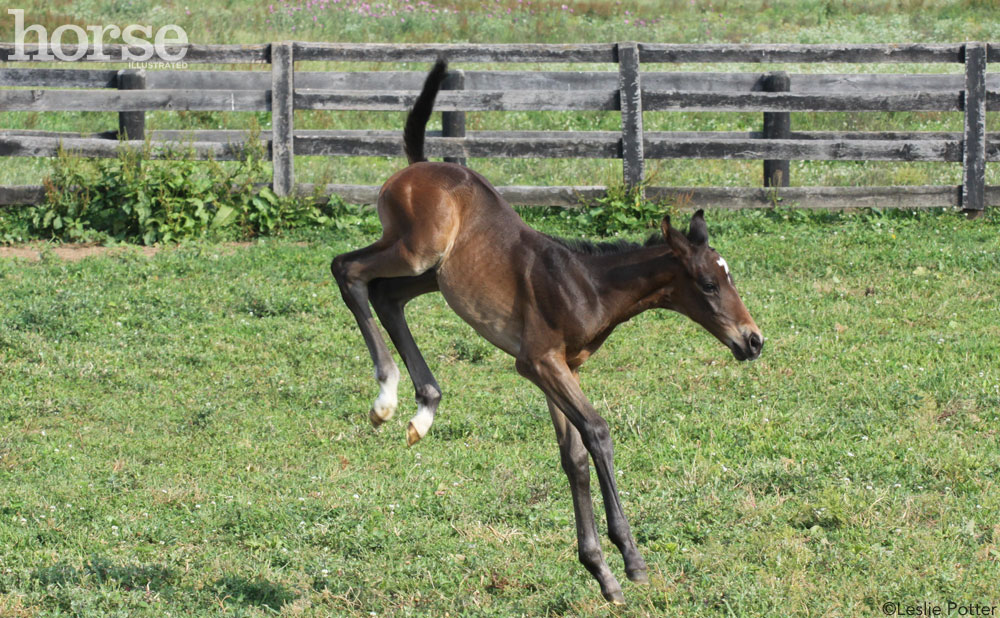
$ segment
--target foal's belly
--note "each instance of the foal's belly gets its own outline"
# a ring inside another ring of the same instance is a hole
[[[450,307],[482,336],[496,346],[516,358],[520,350],[522,326],[521,318],[517,309],[513,281],[507,281],[495,264],[491,265],[463,262],[452,257],[442,264],[437,271],[437,279],[440,291]]]

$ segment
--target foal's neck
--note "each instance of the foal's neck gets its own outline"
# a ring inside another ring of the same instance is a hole
[[[669,247],[664,243],[636,248],[612,255],[595,256],[591,264],[599,285],[608,321],[614,326],[629,319],[642,312],[652,308],[668,308],[674,280],[677,275],[679,263],[673,256]]]

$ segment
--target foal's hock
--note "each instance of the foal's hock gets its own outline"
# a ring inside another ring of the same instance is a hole
[[[414,385],[418,410],[407,426],[407,443],[414,444],[428,432],[441,399],[441,391],[411,335],[402,310],[409,299],[439,290],[451,308],[483,337],[516,359],[516,370],[543,390],[557,435],[563,467],[569,479],[573,500],[580,560],[596,579],[606,600],[624,602],[621,587],[603,558],[593,513],[588,456],[593,459],[605,505],[610,538],[622,553],[629,580],[647,582],[647,567],[634,542],[617,492],[609,427],[580,389],[578,369],[601,345],[617,325],[650,308],[672,309],[690,317],[726,345],[739,361],[758,358],[764,338],[737,293],[727,263],[710,245],[702,210],[695,212],[686,235],[670,225],[669,216],[662,220],[659,232],[642,245],[621,242],[600,244],[555,239],[529,228],[484,177],[458,164],[428,162],[424,155],[425,127],[448,66],[440,59],[430,72],[405,125],[404,140],[409,166],[390,177],[379,192],[377,209],[384,233],[373,245],[335,257],[331,266],[345,302],[355,316],[373,361],[380,390],[368,416],[376,427],[394,416],[400,372],[372,317],[370,304],[403,359]]]

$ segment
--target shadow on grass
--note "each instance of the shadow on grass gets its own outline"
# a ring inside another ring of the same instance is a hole
[[[231,600],[244,605],[262,606],[278,612],[284,604],[294,601],[296,594],[284,587],[261,578],[250,579],[234,575],[228,575],[214,582],[213,588],[222,601]]]
[[[66,563],[58,563],[50,567],[36,569],[31,577],[44,587],[53,585],[63,587],[77,584],[85,576],[102,585],[113,583],[126,590],[140,589],[163,590],[173,585],[177,575],[175,570],[160,564],[132,564],[116,565],[106,558],[92,555],[81,570]]]

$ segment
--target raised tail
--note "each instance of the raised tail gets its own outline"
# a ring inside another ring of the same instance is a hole
[[[404,149],[410,164],[427,160],[424,154],[425,129],[431,114],[436,96],[445,78],[448,64],[444,59],[438,59],[426,79],[420,94],[408,115],[404,129]]]

